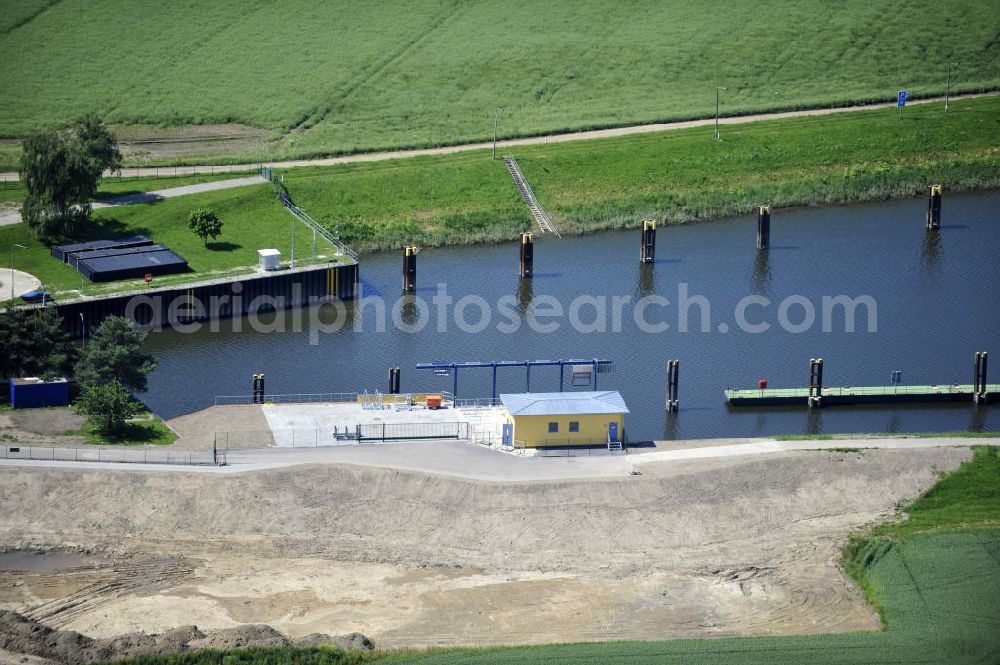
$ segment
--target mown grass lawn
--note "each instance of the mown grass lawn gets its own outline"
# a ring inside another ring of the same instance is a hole
[[[168,445],[176,441],[177,435],[163,423],[159,417],[149,411],[144,411],[127,422],[120,432],[110,435],[99,432],[88,421],[79,430],[67,432],[65,434],[83,436],[87,444],[102,445],[123,445],[127,446],[144,445]]]
[[[98,209],[92,213],[92,222],[78,235],[82,239],[110,238],[141,233],[172,249],[188,260],[192,272],[154,278],[154,285],[158,286],[243,273],[259,264],[258,249],[275,248],[282,252],[282,261],[290,260],[293,218],[276,198],[270,186],[263,184],[167,199],[153,203]],[[74,297],[81,290],[86,295],[98,295],[130,288],[145,288],[144,281],[138,279],[102,284],[89,282],[73,268],[52,258],[48,247],[36,239],[24,223],[0,227],[0,269],[10,266],[10,248],[17,242],[28,249],[15,249],[15,267],[35,275],[56,298]],[[191,210],[199,207],[211,207],[224,222],[222,236],[206,244],[187,227],[187,219]],[[312,260],[312,236],[301,222],[295,222],[297,264]],[[317,243],[317,254],[332,258],[331,248],[320,238]],[[0,294],[0,301],[9,298],[9,294]]]
[[[1000,158],[994,138],[1000,134],[1000,97],[957,102],[946,115],[941,104],[907,108],[902,121],[889,109],[749,123],[723,127],[722,142],[713,141],[711,128],[695,128],[617,138],[519,147],[513,151],[541,203],[552,213],[563,233],[638,226],[645,217],[672,224],[748,212],[761,203],[780,207],[895,198],[923,192],[929,183],[941,183],[947,192],[1000,186]],[[285,171],[285,183],[297,202],[328,227],[340,227],[347,241],[362,249],[398,247],[407,242],[432,245],[511,240],[534,224],[502,162],[483,152]]]
[[[269,157],[296,157],[395,147],[436,145],[487,139],[492,134],[494,109],[504,107],[499,134],[509,136],[714,115],[717,86],[723,86],[722,113],[730,114],[894,99],[899,88],[917,95],[944,94],[949,61],[962,63],[954,72],[952,92],[1000,87],[996,48],[996,4],[961,0],[943,4],[925,0],[847,1],[789,0],[719,4],[663,0],[641,0],[623,5],[596,0],[509,1],[393,0],[377,3],[319,3],[308,0],[225,2],[120,3],[113,0],[17,0],[6,3],[0,25],[0,136],[21,136],[33,129],[62,123],[91,110],[113,123],[162,125],[241,123],[274,131],[265,149]],[[256,147],[246,154],[216,155],[213,159],[255,159]],[[0,159],[10,162],[16,152],[0,151]]]

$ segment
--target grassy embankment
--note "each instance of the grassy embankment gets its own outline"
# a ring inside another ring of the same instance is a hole
[[[121,3],[110,0],[12,0],[0,19],[0,118],[0,137],[20,137],[33,129],[59,124],[89,110],[122,125],[207,125],[242,123],[271,132],[262,151],[254,140],[230,153],[215,154],[207,141],[203,161],[256,161],[262,153],[271,158],[303,157],[386,148],[450,144],[487,139],[492,135],[494,108],[504,107],[500,135],[516,136],[714,115],[717,86],[721,86],[724,115],[891,100],[902,87],[919,96],[945,93],[948,62],[960,62],[952,82],[952,92],[996,89],[1000,84],[997,66],[995,3],[960,0],[941,5],[930,0],[865,1],[778,0],[717,6],[680,0],[640,1],[623,8],[600,0],[515,0],[505,3],[446,0],[389,0],[380,3],[226,2]],[[9,169],[16,160],[17,146],[0,146],[0,168]],[[112,38],[115,48],[93,49]],[[45,57],[38,57],[38,44],[46,44]],[[158,162],[191,158],[162,156]]]
[[[1000,187],[1000,154],[993,138],[1000,132],[1000,97],[957,102],[946,115],[938,105],[909,108],[900,122],[892,109],[835,114],[831,116],[764,121],[724,127],[723,142],[711,141],[711,131],[699,128],[628,137],[518,148],[517,157],[538,196],[566,233],[635,226],[646,216],[673,224],[750,211],[755,204],[770,203],[774,208],[903,197],[923,192],[928,182],[942,183],[947,192]],[[359,250],[396,248],[407,242],[431,245],[510,241],[533,223],[502,163],[483,152],[287,170],[284,181],[297,203]],[[291,219],[265,185],[220,191],[94,212],[98,223],[87,235],[97,237],[118,233],[144,233],[180,252],[197,273],[218,275],[256,264],[258,248],[275,247],[290,256]],[[18,250],[17,265],[39,277],[54,292],[81,289],[81,277],[71,267],[53,262],[44,246],[33,240],[24,225],[0,227],[0,248],[22,243],[30,249]],[[206,247],[185,227],[188,211],[201,206],[213,207],[226,223],[222,238]],[[297,234],[297,258],[310,256],[311,236]],[[123,285],[104,286],[82,284],[85,293],[103,293]],[[158,285],[189,279],[190,275],[156,279]],[[0,251],[0,267],[9,266],[9,254]]]
[[[1000,186],[1000,155],[994,138],[1000,133],[1000,97],[961,101],[947,115],[939,105],[908,108],[901,121],[888,109],[749,123],[724,127],[722,142],[711,141],[711,129],[697,128],[618,138],[521,147],[514,152],[541,203],[552,213],[563,233],[636,226],[646,217],[673,224],[748,212],[757,204],[768,203],[775,208],[897,198],[924,192],[928,183],[942,183],[947,192]],[[340,225],[346,240],[360,250],[397,247],[408,241],[429,245],[508,241],[534,225],[503,164],[479,153],[287,170],[283,176],[296,201],[330,228]]]
[[[243,273],[258,263],[257,249],[273,247],[281,251],[284,261],[290,257],[292,218],[277,199],[270,186],[264,184],[161,200],[157,202],[94,210],[92,224],[78,237],[88,239],[144,234],[169,247],[188,260],[192,272],[155,278],[154,286],[162,286]],[[141,279],[104,283],[90,283],[72,267],[53,259],[47,246],[35,239],[25,224],[0,226],[0,247],[10,248],[15,242],[28,248],[16,250],[15,266],[38,277],[45,288],[58,298],[75,297],[80,292],[86,295],[98,295],[146,287]],[[187,226],[188,212],[197,207],[211,207],[224,222],[223,232],[220,237],[205,244]],[[102,193],[123,193],[180,185],[174,180],[161,179],[153,182],[131,181],[124,183],[108,180],[102,187]],[[296,265],[312,263],[312,237],[303,224],[296,222]],[[318,259],[326,262],[332,255],[329,245],[321,239],[317,243],[317,254],[329,258]],[[0,268],[10,266],[9,248],[0,258]],[[7,299],[9,294],[0,294],[0,301]]]
[[[444,650],[421,653],[356,655],[313,649],[279,649],[227,653],[208,652],[128,660],[131,665],[200,665],[230,663],[253,665],[268,663],[349,664],[374,661],[404,665],[488,665],[551,663],[660,665],[664,663],[761,665],[811,663],[872,665],[880,663],[992,663],[1000,649],[1000,454],[1000,447],[976,447],[973,458],[939,481],[923,496],[905,508],[906,518],[875,527],[853,537],[843,552],[844,569],[858,581],[884,621],[884,631],[802,636],[600,643],[505,648]]]

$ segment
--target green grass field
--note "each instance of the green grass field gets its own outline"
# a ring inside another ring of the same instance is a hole
[[[974,447],[974,458],[934,485],[925,495],[905,508],[908,518],[883,525],[852,538],[844,553],[845,568],[856,577],[886,623],[884,631],[802,636],[576,644],[509,648],[444,650],[427,652],[362,656],[302,649],[263,650],[231,654],[203,652],[167,657],[148,657],[125,662],[135,665],[179,665],[291,663],[342,664],[373,661],[403,665],[530,665],[536,663],[611,664],[774,665],[810,663],[841,665],[994,663],[1000,650],[1000,447]]]
[[[747,123],[723,128],[723,141],[712,141],[710,128],[696,128],[617,138],[520,147],[514,152],[541,203],[550,210],[563,233],[635,226],[646,217],[672,223],[750,212],[756,204],[767,203],[776,208],[903,197],[923,192],[928,183],[940,183],[949,191],[1000,186],[1000,159],[994,138],[1000,134],[1000,97],[958,102],[947,115],[939,105],[908,108],[900,122],[892,109]],[[360,249],[396,248],[409,241],[430,245],[511,240],[533,223],[502,162],[482,152],[285,171],[285,184],[297,202],[330,228],[340,225],[346,239]]]
[[[724,128],[723,142],[712,141],[710,131],[698,128],[619,138],[522,147],[516,157],[542,203],[552,212],[564,234],[635,226],[647,216],[671,224],[749,212],[760,202],[782,207],[895,198],[921,193],[930,182],[943,184],[947,192],[1000,186],[1000,156],[994,142],[1000,131],[1000,96],[958,102],[947,115],[935,106],[909,108],[901,122],[890,109],[740,124]],[[424,246],[508,241],[534,225],[503,164],[482,152],[286,170],[283,181],[297,203],[359,250],[379,250],[414,242]],[[96,211],[89,237],[142,232],[180,252],[198,274],[220,276],[257,263],[256,249],[275,246],[288,258],[291,246],[291,218],[266,186],[252,186]],[[17,253],[15,264],[39,277],[49,290],[99,294],[124,287],[87,284],[74,269],[50,259],[47,248],[33,239],[25,225],[0,226],[0,249],[19,242],[30,247]],[[185,226],[191,208],[214,207],[227,225],[221,238],[207,249]],[[208,176],[103,182],[102,192],[138,191],[173,186]],[[311,257],[311,239],[299,225],[296,246],[298,260]],[[157,285],[191,279],[190,275],[158,278]],[[0,268],[10,266],[9,252],[0,252]],[[10,188],[9,200],[18,200],[18,189]]]
[[[863,1],[779,0],[719,5],[668,0],[648,0],[621,5],[594,0],[500,3],[483,0],[389,0],[379,3],[318,3],[307,0],[228,2],[213,0],[125,4],[108,0],[16,0],[6,3],[0,25],[0,136],[22,136],[32,129],[62,123],[83,112],[93,110],[112,123],[156,125],[242,123],[274,132],[265,149],[271,157],[307,156],[391,147],[434,145],[486,139],[492,134],[495,107],[505,108],[500,128],[503,137],[714,115],[717,86],[725,86],[721,111],[730,114],[894,99],[899,88],[920,96],[945,93],[948,62],[959,62],[952,91],[995,90],[1000,84],[996,13],[994,2],[910,0]]]

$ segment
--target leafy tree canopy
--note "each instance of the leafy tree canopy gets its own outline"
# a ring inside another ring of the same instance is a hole
[[[223,223],[218,217],[213,210],[209,209],[200,208],[192,211],[189,216],[189,228],[206,243],[210,236],[213,240],[221,234]]]
[[[122,157],[117,148],[115,138],[96,116],[88,115],[79,119],[67,130],[47,130],[32,135],[24,140],[20,172],[27,191],[22,209],[22,217],[40,239],[47,240],[70,236],[78,222],[88,218],[91,210],[91,200],[96,193],[98,183],[104,171],[120,169]]]
[[[107,434],[114,434],[122,431],[128,419],[139,413],[140,406],[127,389],[115,379],[108,382],[86,387],[76,401],[76,406],[79,412],[87,416],[89,421],[101,432]]]

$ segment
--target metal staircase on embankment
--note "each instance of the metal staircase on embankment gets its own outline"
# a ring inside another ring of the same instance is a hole
[[[542,232],[550,232],[561,238],[545,208],[539,203],[513,155],[503,159],[504,163],[509,171],[520,194]]]

